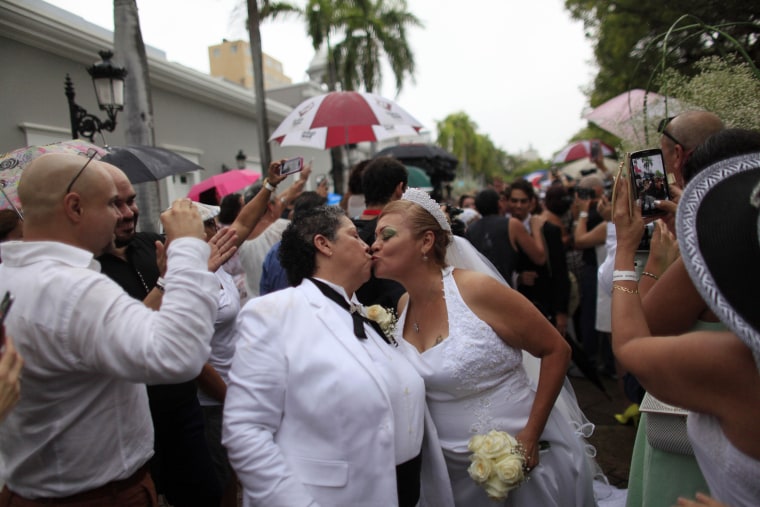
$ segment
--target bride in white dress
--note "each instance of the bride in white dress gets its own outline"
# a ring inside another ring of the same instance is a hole
[[[485,274],[446,266],[445,257],[451,238],[449,225],[437,204],[423,192],[410,188],[402,199],[386,206],[379,220],[372,252],[376,276],[397,280],[408,290],[400,302],[396,336],[425,381],[428,404],[444,454],[457,507],[530,506],[583,507],[595,505],[592,462],[585,454],[584,443],[554,404],[562,387],[570,355],[569,347],[555,329],[523,296]],[[468,441],[474,434],[484,434],[493,429],[507,432],[518,439],[525,451],[528,480],[510,493],[505,501],[496,504],[469,476],[467,469],[470,465]],[[541,360],[537,387],[528,377],[523,366],[522,349]],[[549,442],[550,448],[539,452],[539,442]]]

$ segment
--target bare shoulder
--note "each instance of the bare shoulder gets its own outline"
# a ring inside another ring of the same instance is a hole
[[[498,281],[492,277],[483,273],[476,271],[461,269],[454,269],[453,275],[460,293],[467,303],[485,304],[489,303],[493,304],[504,300],[501,298],[511,298],[514,292],[511,288]]]

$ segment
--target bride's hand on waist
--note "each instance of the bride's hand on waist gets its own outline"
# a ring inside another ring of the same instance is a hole
[[[526,472],[529,472],[539,464],[539,440],[529,435],[527,431],[523,430],[515,436],[515,437],[522,446],[525,459],[525,468]]]

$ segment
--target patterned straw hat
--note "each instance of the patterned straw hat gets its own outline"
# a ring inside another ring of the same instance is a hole
[[[760,261],[760,153],[753,153],[727,159],[713,164],[695,176],[684,191],[679,204],[677,216],[677,231],[682,257],[691,278],[703,298],[724,324],[753,350],[756,362],[760,366]]]

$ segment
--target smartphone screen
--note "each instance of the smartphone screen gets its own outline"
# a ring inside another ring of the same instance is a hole
[[[634,152],[630,154],[630,168],[631,185],[634,199],[640,203],[642,216],[647,217],[660,215],[665,213],[654,205],[654,200],[670,200],[668,185],[661,149],[652,149]]]
[[[280,169],[280,175],[283,176],[299,172],[303,169],[303,157],[297,157],[286,160],[283,164]]]

